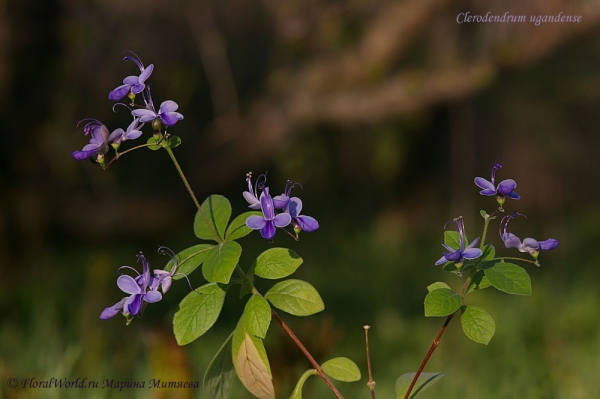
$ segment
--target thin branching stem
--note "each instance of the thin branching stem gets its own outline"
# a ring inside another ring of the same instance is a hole
[[[221,244],[224,243],[215,230],[212,224],[210,223],[208,218],[202,209],[194,193],[173,153],[172,149],[167,145],[163,147],[168,153],[178,172],[186,188],[198,210],[199,213],[208,227],[218,243]]]
[[[126,150],[122,152],[118,153],[105,165],[103,167],[104,171],[111,164],[125,154],[144,147],[147,147],[154,144],[150,144],[146,143],[146,144],[139,145]]]
[[[271,313],[273,317],[281,326],[303,353],[312,365],[316,371],[318,375],[322,378],[338,399],[344,399],[341,394],[329,378],[323,371],[321,367],[302,343],[290,328],[280,317],[272,308]]]
[[[368,372],[369,377],[369,381],[367,382],[367,386],[369,387],[371,394],[371,399],[376,399],[375,392],[375,384],[376,384],[372,377],[371,362],[370,358],[369,343],[368,334],[370,327],[369,325],[365,325],[364,328],[365,332],[366,352]]]
[[[448,316],[433,342],[414,377],[403,399],[408,399],[417,381],[429,359],[437,347],[439,346],[440,340],[450,322],[454,317],[458,311]],[[498,208],[496,211],[484,218],[484,226],[480,246],[482,250],[484,246],[489,223],[494,215],[499,212],[504,212],[503,208]],[[477,269],[478,259],[474,265],[461,290],[460,297],[464,298],[473,276]]]

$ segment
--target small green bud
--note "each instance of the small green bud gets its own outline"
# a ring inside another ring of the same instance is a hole
[[[155,132],[159,132],[162,130],[163,126],[162,122],[161,122],[160,118],[156,117],[152,122],[152,127]]]
[[[112,148],[117,152],[119,148],[121,143],[119,142],[114,142],[112,143],[111,144]]]
[[[105,162],[105,159],[104,154],[98,154],[96,160],[96,161],[100,166],[104,166]]]
[[[294,226],[294,231],[297,237],[298,237],[299,234],[302,230],[300,226]]]
[[[134,105],[134,103],[136,95],[130,92],[127,96],[130,100],[131,101],[131,105]]]
[[[497,194],[496,197],[498,205],[499,203],[500,208],[502,208],[502,207],[505,202],[505,196],[503,195]]]

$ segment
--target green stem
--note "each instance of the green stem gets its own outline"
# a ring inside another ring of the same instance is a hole
[[[174,154],[168,144],[163,147],[167,151],[179,174],[186,188],[198,210],[201,216],[215,238],[215,239],[220,245],[224,242],[219,236],[203,211],[194,193],[183,172],[179,164],[176,159]]]
[[[494,259],[507,260],[513,260],[525,262],[534,264],[534,265],[538,266],[540,265],[539,262],[532,260],[515,257],[499,257]]]
[[[105,165],[103,167],[104,171],[111,164],[122,156],[129,152],[145,147],[147,147],[154,144],[150,144],[146,143],[146,144],[139,145],[126,150],[120,153],[116,153],[116,155]]]

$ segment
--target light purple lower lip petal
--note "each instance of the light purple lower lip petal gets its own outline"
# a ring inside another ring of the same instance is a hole
[[[142,122],[147,122],[152,120],[158,116],[154,113],[154,112],[147,109],[137,109],[132,111],[132,115],[139,117],[140,117],[139,121]]]
[[[472,248],[465,250],[463,253],[463,257],[466,259],[475,259],[481,256],[482,254],[482,250],[478,248]]]
[[[113,317],[119,313],[123,308],[123,306],[127,298],[128,297],[124,297],[124,298],[114,305],[110,307],[105,308],[103,312],[101,313],[100,318],[101,319],[105,320]]]
[[[159,301],[162,299],[162,295],[160,292],[156,291],[150,291],[143,295],[145,301],[150,303],[154,303]]]
[[[490,196],[497,194],[495,190],[488,189],[484,189],[486,190],[481,190],[480,193],[481,195]]]
[[[261,217],[256,215],[252,215],[246,220],[246,224],[250,229],[257,230],[264,228],[267,222],[264,218]]]
[[[140,83],[144,83],[145,81],[151,74],[153,72],[154,66],[153,64],[149,64],[140,75],[139,77],[139,81]]]
[[[131,86],[131,93],[135,94],[139,94],[140,93],[144,90],[145,86],[145,84],[141,83],[137,84],[135,84]]]
[[[242,193],[244,198],[250,205],[249,207],[252,209],[260,209],[260,201],[253,195],[250,192],[246,191]]]
[[[117,286],[124,292],[128,294],[137,294],[141,292],[141,290],[135,279],[128,275],[121,275],[117,280]]]
[[[312,232],[318,229],[319,228],[319,224],[317,220],[309,216],[304,216],[302,215],[297,218],[298,223],[303,231],[308,232]]]
[[[143,131],[137,130],[133,130],[127,133],[126,134],[126,138],[129,140],[135,139],[141,136],[142,132]]]
[[[267,222],[264,227],[260,230],[261,235],[266,239],[271,240],[274,236],[276,232],[276,229],[272,221],[267,221]]]
[[[273,224],[277,227],[283,228],[290,224],[292,219],[289,213],[279,213],[273,220]]]
[[[93,151],[76,151],[72,152],[72,155],[74,159],[79,160],[84,160],[90,158],[95,152],[95,150],[91,150]]]
[[[139,77],[137,76],[127,76],[123,81],[124,84],[129,85],[135,85],[139,83]]]

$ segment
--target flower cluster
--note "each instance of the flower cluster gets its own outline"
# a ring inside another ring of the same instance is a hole
[[[297,197],[290,197],[291,191],[293,187],[301,184],[292,182],[288,180],[284,192],[280,195],[272,197],[266,184],[266,173],[259,176],[254,186],[252,184],[252,173],[249,172],[246,179],[248,184],[248,190],[243,193],[244,197],[249,204],[249,208],[262,211],[263,216],[255,215],[249,216],[246,222],[247,227],[256,230],[260,230],[260,234],[267,240],[272,240],[276,232],[276,227],[283,228],[287,226],[291,223],[298,238],[300,231],[313,232],[319,228],[319,222],[311,216],[301,215],[302,207],[302,201]],[[282,211],[276,215],[276,210]]]
[[[507,231],[508,223],[517,216],[525,216],[517,212],[515,212],[510,215],[505,216],[501,221],[500,226],[500,236],[506,247],[507,248],[517,248],[520,252],[529,253],[535,260],[536,265],[540,250],[551,250],[556,248],[559,244],[558,240],[550,238],[544,241],[539,241],[532,238],[526,238],[522,241],[515,235]],[[475,248],[479,241],[479,237],[467,245],[464,223],[461,216],[453,220],[457,226],[458,240],[458,248],[455,249],[445,244],[441,244],[449,252],[443,252],[443,256],[434,265],[440,265],[449,262],[454,262],[457,269],[459,271],[465,259],[472,260],[479,258],[482,254],[481,248]],[[502,168],[502,164],[496,162],[492,169],[491,178],[491,182],[478,176],[474,181],[477,186],[481,188],[480,194],[486,196],[495,196],[500,208],[495,212],[504,212],[503,206],[507,197],[517,200],[521,197],[514,190],[518,184],[512,179],[506,179],[495,186],[495,177],[496,171]],[[490,214],[484,217],[490,218]]]
[[[111,91],[108,96],[109,100],[118,101],[128,96],[132,104],[116,103],[129,109],[133,118],[127,129],[117,128],[111,134],[106,126],[96,119],[84,119],[77,124],[88,121],[84,127],[84,135],[92,134],[89,143],[80,151],[73,151],[72,156],[78,160],[90,159],[103,167],[105,163],[105,156],[111,147],[117,152],[122,142],[139,138],[142,133],[141,128],[150,121],[154,132],[160,132],[173,125],[183,119],[183,115],[177,112],[178,104],[170,100],[162,102],[157,113],[153,102],[149,86],[145,83],[152,73],[154,67],[152,63],[146,68],[135,53],[129,52],[122,60],[133,61],[138,67],[140,71],[140,76],[128,76],[123,80],[123,84]],[[135,103],[135,96],[141,93],[145,104],[141,105]]]
[[[117,286],[125,293],[129,295],[124,297],[114,305],[104,309],[99,318],[105,320],[113,317],[121,312],[127,319],[128,325],[134,316],[140,315],[146,303],[154,303],[162,300],[162,295],[166,293],[170,287],[172,282],[172,277],[176,272],[178,265],[176,259],[173,254],[174,263],[171,270],[155,270],[151,275],[149,263],[143,254],[141,253],[137,255],[138,261],[142,263],[142,272],[141,274],[135,269],[129,266],[122,266],[119,270],[124,268],[132,270],[138,274],[135,278],[128,275],[122,275],[117,278]],[[159,251],[165,252],[162,246]],[[158,291],[160,287],[162,291],[162,294]]]
[[[526,216],[515,211],[513,214],[505,216],[501,221],[500,226],[500,235],[507,249],[508,248],[517,248],[520,252],[529,253],[533,258],[537,260],[540,250],[553,250],[558,246],[559,242],[558,240],[550,238],[544,241],[539,241],[532,238],[526,238],[522,241],[515,235],[507,231],[508,223],[517,216]]]

